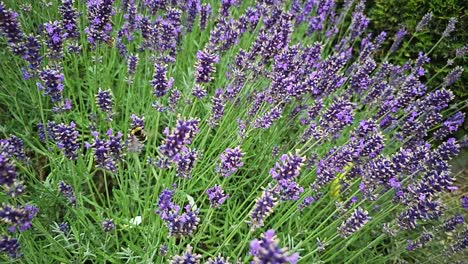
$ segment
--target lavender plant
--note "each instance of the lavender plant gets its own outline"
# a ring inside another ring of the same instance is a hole
[[[467,246],[467,214],[466,178],[452,170],[453,160],[466,154],[467,141],[458,134],[465,121],[466,100],[455,103],[451,87],[466,72],[463,63],[467,48],[455,49],[445,68],[452,68],[440,84],[433,81],[442,73],[427,71],[434,48],[420,51],[400,66],[393,57],[405,53],[404,47],[414,44],[416,34],[425,34],[437,19],[429,11],[415,28],[403,27],[397,32],[368,32],[370,20],[365,13],[365,1],[239,1],[100,0],[64,1],[8,1],[0,3],[0,46],[5,47],[0,54],[0,114],[0,260],[30,263],[369,263],[456,263],[463,260]],[[450,40],[459,20],[452,18],[436,44]]]

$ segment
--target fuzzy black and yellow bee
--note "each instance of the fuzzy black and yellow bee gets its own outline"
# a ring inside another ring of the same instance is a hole
[[[144,143],[147,139],[146,134],[142,127],[138,126],[134,127],[133,127],[130,132],[131,135],[136,137],[140,143]]]
[[[114,42],[115,40],[111,35],[106,42],[109,47],[113,47],[114,46]]]
[[[126,142],[127,150],[130,152],[134,152],[138,153],[142,150],[144,145],[143,144],[147,139],[146,134],[143,128],[139,126],[135,126],[130,130],[129,137],[128,137]]]

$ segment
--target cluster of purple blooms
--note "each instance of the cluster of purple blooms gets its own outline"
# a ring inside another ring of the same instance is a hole
[[[114,0],[88,0],[87,3],[89,26],[85,28],[85,32],[87,36],[88,42],[93,45],[97,45],[101,42],[107,43],[112,37],[111,35],[112,31],[112,23],[111,19],[114,13],[113,7],[112,7]]]
[[[86,143],[86,148],[93,150],[94,157],[97,168],[101,168],[111,172],[117,172],[118,164],[123,158],[123,147],[124,145],[122,141],[123,134],[120,132],[114,133],[112,129],[109,129],[106,134],[108,139],[101,139],[96,131],[92,132],[93,140],[91,143]]]
[[[229,197],[230,196],[226,194],[225,195],[223,190],[220,185],[216,185],[211,188],[208,188],[206,191],[206,195],[207,193],[211,206],[211,207],[216,208],[220,207]]]
[[[10,135],[7,139],[0,139],[0,184],[3,188],[8,196],[14,198],[18,198],[24,193],[26,188],[21,180],[15,162],[22,162],[27,163],[28,159],[24,151],[24,145],[22,140],[14,135]],[[8,236],[17,231],[23,232],[31,228],[33,219],[38,212],[38,207],[29,204],[13,206],[4,202],[0,208],[0,222],[8,226],[9,235],[2,235],[0,241],[0,252],[3,252],[7,254],[12,258],[16,258],[20,256],[20,247],[18,239]]]
[[[294,253],[292,254],[288,252],[287,248],[282,248],[278,245],[279,243],[278,239],[275,234],[275,230],[267,230],[262,236],[261,240],[255,239],[250,242],[250,249],[249,253],[253,256],[252,264],[273,263],[288,263],[295,264],[299,259],[299,253]]]
[[[189,236],[197,229],[200,219],[198,216],[199,212],[190,205],[185,205],[183,212],[180,206],[176,204],[172,201],[175,191],[167,188],[161,192],[159,196],[158,205],[158,209],[155,211],[165,223],[166,226],[169,230],[169,235],[175,237],[184,237]]]
[[[387,38],[387,32],[364,35],[370,21],[364,14],[364,2],[345,1],[342,12],[338,12],[335,1],[292,1],[289,10],[284,10],[282,1],[258,1],[235,17],[232,12],[242,1],[222,0],[218,11],[213,12],[211,5],[200,1],[132,0],[122,1],[123,22],[120,28],[112,21],[115,11],[114,0],[87,0],[84,14],[88,19],[84,32],[90,45],[95,49],[102,43],[115,50],[126,64],[128,88],[138,79],[137,67],[143,67],[150,59],[155,71],[148,81],[157,100],[151,105],[160,112],[177,112],[187,91],[173,87],[174,78],[166,76],[174,68],[180,42],[194,30],[199,16],[199,30],[211,29],[208,42],[196,54],[191,94],[198,99],[211,96],[211,113],[206,123],[211,129],[204,130],[204,122],[197,118],[183,119],[177,116],[175,128],[165,127],[163,139],[158,148],[158,167],[174,169],[176,177],[190,179],[202,152],[192,146],[199,131],[222,132],[228,122],[221,122],[229,106],[242,107],[241,102],[246,98],[247,117],[239,117],[238,124],[240,146],[248,137],[246,131],[266,133],[282,120],[292,134],[297,130],[301,140],[301,149],[294,153],[284,154],[269,172],[272,181],[263,189],[249,213],[248,223],[252,230],[268,225],[266,220],[275,208],[287,203],[294,204],[305,214],[310,205],[324,201],[328,191],[341,217],[347,216],[337,228],[338,235],[347,240],[373,220],[370,216],[376,209],[381,198],[392,196],[392,206],[398,209],[391,221],[383,225],[390,232],[405,231],[413,237],[408,243],[407,250],[412,251],[423,247],[447,231],[456,234],[447,248],[448,253],[455,253],[468,248],[467,231],[459,231],[465,224],[465,218],[460,214],[451,216],[440,196],[457,190],[449,161],[460,152],[461,144],[450,136],[464,124],[466,114],[450,104],[455,95],[448,89],[463,75],[463,66],[454,67],[435,90],[422,81],[428,77],[424,66],[430,62],[429,53],[420,52],[415,60],[400,66],[386,61],[380,64],[374,56]],[[37,78],[37,86],[52,102],[52,115],[72,110],[72,100],[64,98],[65,73],[62,62],[66,53],[81,53],[79,13],[73,0],[63,0],[58,10],[62,19],[44,23],[36,34],[23,34],[17,14],[0,2],[0,31],[11,51],[26,62],[27,68],[22,68],[24,79]],[[144,145],[131,133],[134,128],[145,129],[144,118],[132,114],[130,132],[125,141],[123,133],[108,129],[106,138],[100,138],[97,119],[91,123],[91,143],[85,142],[86,148],[92,151],[95,167],[117,173],[126,151],[140,153]],[[156,212],[168,228],[170,236],[178,239],[192,235],[200,224],[199,209],[192,203],[182,207],[174,202],[175,189],[165,189],[160,193]],[[14,136],[0,140],[0,184],[10,197],[16,198],[27,190],[19,175],[17,163],[26,161],[22,141]],[[74,121],[50,122],[38,125],[40,142],[51,140],[72,163],[79,158],[82,138]],[[296,263],[300,255],[279,247],[275,232],[270,229],[249,244],[253,263]],[[4,204],[0,208],[0,220],[13,233],[29,230],[39,208],[25,203]],[[225,149],[216,163],[216,172],[227,181],[244,165],[244,154],[239,146]],[[247,32],[254,39],[251,47],[239,50],[226,73],[225,87],[214,89],[211,85],[221,56],[231,54],[233,48]],[[108,126],[114,114],[112,91],[99,89],[95,98],[96,105],[106,116]],[[217,184],[205,191],[212,208],[219,208],[231,197]],[[4,234],[0,239],[0,251],[14,258],[19,256],[19,240]],[[185,254],[173,256],[169,263],[201,263],[203,257],[188,246]],[[395,53],[412,33],[410,29],[402,27],[396,33],[386,56]],[[307,35],[318,41],[307,45],[290,41],[297,26],[305,26]],[[73,206],[77,205],[73,187],[60,180],[57,191]],[[422,32],[428,28],[433,14],[427,13],[413,31]],[[110,234],[116,227],[113,219],[101,221],[101,230]],[[457,19],[451,18],[441,38],[448,38],[455,29]],[[468,53],[466,46],[456,51],[456,57],[447,62],[448,67]],[[419,232],[433,221],[446,219],[438,229]],[[350,12],[351,16],[348,30],[341,36],[340,27]],[[227,259],[220,256],[208,259],[206,263],[230,263]],[[463,196],[460,201],[463,208],[468,209],[468,197]],[[306,162],[307,178],[299,176]],[[311,185],[307,191],[301,185],[308,181]],[[161,246],[163,256],[168,250],[168,246]],[[339,191],[335,194],[331,189],[338,184]],[[55,120],[64,120],[66,115],[58,116]],[[258,86],[265,87],[260,90],[249,89]],[[215,23],[211,28],[208,22],[213,19]]]
[[[112,219],[104,219],[106,220],[102,221],[101,226],[102,226],[102,230],[105,232],[110,232],[114,230],[116,226],[113,221]]]
[[[244,162],[242,161],[244,154],[241,149],[240,146],[238,146],[234,148],[227,148],[220,156],[220,162],[218,166],[216,168],[217,173],[224,177],[228,177],[237,172],[239,168],[241,168],[244,164]]]
[[[76,205],[76,199],[74,191],[71,185],[64,183],[66,182],[60,181],[58,184],[58,190],[61,195],[68,200],[71,205],[74,206]]]

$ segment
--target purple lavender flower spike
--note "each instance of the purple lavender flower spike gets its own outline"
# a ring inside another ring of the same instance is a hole
[[[299,199],[300,194],[304,192],[304,188],[302,187],[296,182],[292,180],[282,179],[281,178],[278,182],[277,190],[276,190],[279,194],[281,200],[285,201],[292,200],[290,201],[295,201]]]
[[[253,256],[252,264],[260,264],[267,263],[284,264],[289,263],[293,264],[297,263],[300,254],[296,253],[292,254],[288,252],[287,248],[281,248],[279,245],[279,241],[275,234],[275,231],[270,229],[263,234],[261,240],[255,239],[250,242],[250,249],[249,254]]]
[[[194,119],[186,120],[178,119],[175,129],[173,129],[172,133],[169,132],[169,128],[166,128],[163,133],[165,134],[166,138],[163,143],[160,147],[161,154],[167,158],[172,159],[187,145],[191,143],[196,134],[198,134],[198,129],[199,119]]]
[[[165,256],[167,254],[168,250],[168,246],[166,245],[161,245],[159,248],[159,255],[161,256]]]
[[[44,91],[44,94],[50,97],[52,102],[57,102],[62,101],[62,92],[64,87],[63,85],[64,75],[59,70],[47,68],[39,72],[39,77],[42,83],[36,83],[39,89]]]
[[[218,88],[215,92],[214,96],[212,98],[212,108],[210,118],[208,122],[209,122],[210,127],[214,128],[214,127],[218,125],[220,121],[224,114],[224,110],[225,104],[223,96],[223,90]]]
[[[463,58],[467,53],[468,55],[468,45],[464,45],[463,47],[456,49],[456,58]]]
[[[202,256],[200,254],[192,253],[192,247],[189,245],[187,245],[187,247],[186,252],[182,255],[176,255],[172,257],[169,263],[172,264],[200,264]]]
[[[464,70],[463,67],[459,66],[457,66],[444,78],[443,87],[447,87],[451,85],[457,81],[461,76]]]
[[[18,240],[14,238],[11,238],[5,235],[2,235],[0,239],[0,252],[6,253],[11,258],[18,258],[21,254],[20,249],[20,245]]]
[[[108,145],[106,141],[99,138],[99,133],[95,132],[92,132],[93,137],[94,135],[94,140],[92,144],[87,143],[86,147],[89,148],[93,149],[94,155],[94,159],[97,167],[99,168],[103,168],[111,171],[116,168],[116,165],[114,161],[108,157],[109,149]]]
[[[468,196],[462,196],[460,199],[460,203],[463,209],[464,208],[466,210],[468,210]]]
[[[254,207],[250,213],[249,218],[251,219],[247,222],[252,229],[256,229],[263,226],[265,220],[273,211],[273,209],[276,204],[276,193],[271,188],[267,188],[262,192],[261,196],[257,198]]]
[[[206,89],[202,88],[204,87],[198,84],[195,84],[192,90],[192,95],[199,99],[201,99],[206,96],[207,96],[207,92]]]
[[[178,178],[179,177],[185,178],[189,178],[191,177],[191,173],[199,156],[197,151],[195,150],[191,150],[187,148],[186,148],[182,150],[182,153],[175,156],[174,161],[176,164],[176,169]]]
[[[417,25],[415,29],[415,32],[420,32],[426,29],[430,21],[432,20],[433,14],[434,13],[430,12],[426,14],[425,14],[418,24]]]
[[[228,258],[225,258],[220,255],[217,255],[219,256],[213,258],[209,258],[206,263],[207,264],[229,264],[231,263]]]
[[[4,204],[0,209],[0,221],[1,221],[9,226],[8,230],[11,232],[18,230],[21,232],[28,230],[32,225],[31,223],[38,211],[38,208],[34,206],[28,204],[23,207],[19,206],[17,208]]]
[[[396,34],[394,38],[394,41],[390,49],[390,53],[394,53],[399,47],[401,44],[403,40],[403,39],[407,33],[406,29],[405,28],[401,28]]]
[[[111,232],[115,229],[116,225],[114,223],[112,219],[104,219],[106,220],[102,221],[101,226],[103,231],[106,232]]]
[[[211,76],[216,70],[216,69],[214,65],[218,63],[219,61],[219,56],[210,52],[209,50],[205,49],[205,50],[197,52],[197,61],[195,65],[196,70],[195,74],[196,82],[199,83],[208,83],[214,78]]]
[[[37,73],[36,72],[40,67],[42,61],[42,57],[40,53],[41,47],[41,45],[38,39],[40,37],[32,35],[28,35],[30,36],[27,36],[24,44],[24,52],[22,56],[23,59],[29,63],[28,68],[31,72],[27,71],[28,74],[32,74],[34,77]]]
[[[423,232],[419,238],[415,241],[408,240],[407,243],[408,243],[407,250],[410,251],[420,248],[421,248],[424,246],[433,239],[433,235],[432,234],[427,232]]]
[[[348,237],[364,226],[370,219],[369,215],[368,217],[368,212],[364,210],[360,207],[358,207],[347,220],[343,222],[341,226],[339,227],[338,231],[341,236],[345,238]]]
[[[187,14],[185,24],[187,32],[191,32],[196,17],[200,11],[200,0],[188,0],[187,3]]]
[[[79,36],[77,21],[79,14],[77,10],[73,7],[74,3],[74,0],[62,0],[62,3],[59,8],[59,12],[62,17],[62,24],[64,28],[65,33],[64,37],[66,38],[73,39],[77,39]]]
[[[60,194],[67,198],[71,205],[74,206],[76,205],[76,199],[72,186],[65,183],[66,182],[60,181],[58,185],[58,189]]]
[[[337,98],[333,102],[324,113],[321,118],[319,122],[321,128],[324,132],[324,136],[327,135],[331,135],[336,136],[345,126],[349,125],[352,121],[354,116],[354,111],[353,113],[354,108],[353,104],[347,100],[341,98]]]
[[[69,126],[63,123],[56,125],[54,125],[51,129],[53,133],[52,137],[56,143],[56,144],[59,149],[63,149],[65,156],[66,157],[71,160],[75,160],[77,157],[77,152],[80,147],[80,143],[78,142],[79,132],[77,131],[75,123],[71,122]]]
[[[453,217],[446,220],[443,225],[443,229],[446,231],[451,231],[455,230],[456,226],[464,223],[464,219],[463,215],[457,215]]]
[[[98,92],[96,95],[96,104],[101,111],[107,114],[106,119],[108,121],[112,121],[113,111],[113,104],[111,91],[110,89],[106,90],[102,90],[100,88]]]
[[[313,196],[309,196],[305,197],[305,199],[298,205],[298,209],[301,211],[302,211],[307,207],[308,207],[321,198],[322,194],[323,193],[319,193]]]
[[[283,154],[280,159],[281,163],[276,163],[274,167],[270,170],[270,174],[272,178],[278,181],[283,179],[288,180],[292,180],[299,176],[301,167],[304,165],[305,158],[296,153],[297,154],[288,153],[290,154]]]
[[[254,119],[253,127],[257,128],[268,129],[274,122],[282,117],[283,107],[284,109],[284,107],[280,105],[274,107],[255,120]]]
[[[237,170],[243,166],[244,164],[242,161],[244,154],[241,149],[239,145],[233,149],[229,148],[227,148],[220,156],[220,164],[217,166],[216,171],[221,175],[224,177],[228,177],[233,174],[237,172]]]
[[[13,157],[13,156],[19,160],[24,161],[28,160],[27,159],[27,158],[24,151],[24,145],[22,140],[14,135],[10,135],[7,139],[0,139],[0,154],[3,155],[7,158]]]
[[[209,188],[206,190],[206,194],[207,194],[212,208],[219,208],[229,197],[230,196],[226,194],[225,195],[223,190],[220,185],[216,185],[211,188]]]
[[[200,30],[204,30],[206,27],[207,21],[211,15],[212,10],[211,9],[211,5],[208,3],[204,3],[201,5],[200,14]]]
[[[451,33],[455,30],[455,24],[457,23],[457,19],[453,17],[451,19],[450,17],[449,24],[448,22],[447,26],[442,35],[443,38],[445,38],[449,37]]]
[[[168,99],[168,110],[174,113],[175,112],[177,108],[177,104],[178,104],[181,98],[181,94],[180,92],[177,88],[173,88],[175,89],[172,89],[170,95]]]
[[[157,97],[161,97],[165,95],[172,86],[174,80],[173,78],[167,79],[166,74],[166,66],[163,66],[159,64],[157,64],[156,63],[154,72],[153,79],[150,83],[154,90],[153,94]]]
[[[178,237],[189,236],[195,231],[198,226],[200,220],[198,216],[199,213],[198,210],[193,211],[190,205],[186,205],[184,208],[184,212],[181,211],[181,207],[172,202],[172,198],[174,194],[174,191],[166,188],[159,196],[158,204],[158,208],[154,213],[158,214],[165,223],[169,230],[169,235],[174,237]]]
[[[47,37],[47,41],[46,41],[49,52],[49,57],[52,59],[60,59],[63,55],[63,45],[64,35],[62,31],[62,26],[59,21],[54,21],[52,22],[46,23],[44,26],[46,35]]]
[[[114,13],[112,5],[114,0],[88,0],[87,4],[88,14],[89,26],[85,28],[85,32],[89,43],[94,46],[102,42],[107,43],[111,38],[112,27],[111,18]]]
[[[465,118],[465,113],[461,112],[458,112],[453,115],[449,117],[446,121],[443,122],[441,127],[437,130],[433,134],[435,138],[439,139],[443,139],[450,135],[456,131],[457,131],[459,127],[463,125]]]
[[[6,8],[3,2],[0,2],[0,33],[6,37],[8,45],[14,54],[18,55],[22,55],[24,51],[23,40],[24,36],[17,18],[18,17],[18,13]]]
[[[129,77],[134,75],[135,74],[139,59],[139,58],[138,54],[132,55],[134,54],[130,54],[128,57],[127,62],[127,69]]]

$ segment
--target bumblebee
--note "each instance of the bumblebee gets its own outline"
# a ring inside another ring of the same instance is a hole
[[[147,139],[146,135],[142,127],[138,126],[134,127],[133,127],[130,132],[131,135],[137,138],[140,143],[144,143]]]
[[[115,41],[113,37],[111,35],[106,42],[108,46],[112,48],[114,45],[114,41]]]

